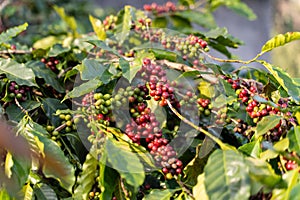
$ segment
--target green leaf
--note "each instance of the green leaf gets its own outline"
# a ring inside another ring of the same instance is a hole
[[[288,32],[284,34],[281,34],[277,35],[268,41],[264,44],[261,50],[263,52],[267,52],[273,49],[284,45],[288,43],[293,41],[298,40],[300,39],[300,32]]]
[[[258,138],[258,137],[263,135],[267,133],[267,132],[273,128],[279,123],[282,118],[282,117],[275,115],[270,115],[262,118],[257,124],[257,126],[255,132],[255,137]]]
[[[0,73],[5,74],[10,81],[14,81],[18,84],[21,85],[34,86],[38,87],[38,86],[35,82],[35,75],[32,70],[32,69],[26,67],[26,65],[22,63],[22,64],[15,61],[11,59],[0,59]]]
[[[49,58],[50,57],[57,57],[59,55],[70,51],[71,48],[68,46],[69,47],[64,47],[60,44],[55,44],[52,46],[51,47],[48,53]]]
[[[35,184],[33,190],[34,188],[34,195],[35,195],[37,199],[54,200],[58,200],[58,198],[55,192],[51,187],[46,184]]]
[[[145,174],[143,166],[138,157],[137,154],[133,153],[129,147],[121,144],[120,144],[113,139],[107,139],[106,142],[105,150],[107,155],[108,155],[108,160],[112,167],[113,168],[117,170],[122,178],[125,179],[126,183],[127,183],[132,186],[137,190],[139,186],[143,183],[145,178]]]
[[[16,199],[12,198],[6,190],[6,189],[1,187],[0,190],[0,199],[3,200],[14,200]]]
[[[75,18],[72,16],[70,16],[66,15],[64,8],[56,6],[55,4],[53,7],[54,9],[64,22],[69,26],[72,31],[74,36],[78,36],[77,28],[77,24]]]
[[[119,52],[116,50],[109,47],[104,41],[98,40],[91,40],[87,41],[87,42],[99,48],[112,53],[118,56],[120,56]]]
[[[85,58],[82,62],[82,64],[80,65],[78,65],[74,68],[77,69],[80,73],[82,81],[83,80],[89,80],[97,78],[101,79],[102,76],[106,69],[107,70],[108,70],[108,66],[106,66],[102,65],[99,61],[93,59],[89,59]]]
[[[300,183],[297,183],[292,189],[289,196],[289,200],[298,200],[299,199],[300,187]]]
[[[98,199],[102,200],[111,199],[116,187],[118,183],[119,181],[120,183],[118,172],[113,169],[107,165],[107,157],[108,155],[104,153],[101,156],[99,164],[100,165],[99,176],[99,183],[101,191],[100,198]]]
[[[202,172],[203,174],[204,165],[205,167],[208,158],[210,154],[208,154],[204,156],[201,155],[201,152],[205,151],[206,147],[205,145],[210,143],[205,142],[207,143],[202,142],[204,143],[200,143],[196,148],[196,155],[186,166],[183,171],[184,171],[185,176],[184,176],[186,179],[186,183],[188,183],[188,185],[195,186],[197,183],[198,182],[197,177],[199,178],[199,176]],[[208,140],[212,141],[210,138],[209,140],[207,136],[205,139]],[[208,149],[211,150],[211,148]]]
[[[152,189],[154,190],[150,190],[152,191],[143,198],[146,200],[170,200],[171,198],[177,190],[173,189],[163,189],[165,190],[157,189]]]
[[[125,40],[128,36],[130,32],[132,24],[132,20],[136,17],[134,15],[135,10],[134,7],[127,5],[124,8],[124,12],[122,18],[121,23],[116,26],[118,26],[117,28],[118,32],[116,34],[116,38],[118,39],[119,43],[119,45],[122,45]]]
[[[97,36],[99,40],[105,40],[106,38],[106,33],[103,25],[101,21],[102,20],[100,20],[96,18],[91,15],[89,15],[89,19],[92,25],[93,29]]]
[[[51,86],[56,90],[61,93],[64,93],[65,91],[64,87],[61,84],[57,79],[58,79],[56,74],[48,68],[42,63],[37,61],[32,61],[34,62],[30,62],[26,63],[26,66],[32,70],[36,77],[45,79],[45,83]]]
[[[242,152],[248,155],[249,156],[251,156],[255,158],[258,158],[262,150],[260,145],[261,145],[260,141],[259,140],[255,140],[257,141],[254,141],[247,143],[242,146],[241,145],[238,149]]]
[[[12,168],[14,164],[11,153],[9,152],[7,152],[5,159],[5,175],[10,179],[12,175],[12,171],[11,168]]]
[[[13,104],[10,104],[6,109],[6,113],[9,119],[9,120],[13,121],[18,122],[25,116],[25,114],[17,105]],[[34,101],[28,100],[24,102],[20,102],[20,105],[28,112],[33,110],[41,106],[41,103]]]
[[[152,22],[152,27],[159,28],[163,28],[167,27],[168,23],[168,21],[166,17],[164,16],[160,17],[155,17]]]
[[[66,95],[63,100],[63,101],[69,98],[72,98],[79,97],[88,93],[91,92],[99,87],[103,84],[103,82],[97,79],[93,79],[88,81],[84,83],[83,83],[78,86],[73,88],[73,90],[66,94]]]
[[[55,36],[51,35],[49,36],[48,36],[36,41],[33,45],[34,48],[37,49],[42,49],[46,50],[53,46],[54,45],[60,42],[61,42],[62,39],[58,36]]]
[[[298,185],[297,184],[299,179],[299,168],[289,171],[283,175],[283,178],[286,183],[287,183],[287,187],[283,189],[274,189],[272,192],[272,196],[271,200],[279,200],[277,199],[284,200],[290,200],[290,195],[293,188]]]
[[[267,160],[275,158],[279,155],[279,153],[283,152],[287,150],[289,146],[289,139],[287,138],[285,138],[280,140],[273,145],[267,146],[268,149],[260,154],[260,158],[264,160]]]
[[[239,14],[246,17],[250,20],[252,20],[256,19],[257,16],[255,14],[247,5],[239,0],[229,0],[231,1],[225,0],[211,0],[210,7],[211,5],[212,10],[214,10],[218,8],[220,6],[225,6],[232,10],[238,14]]]
[[[266,67],[268,71],[272,74],[277,81],[290,96],[298,103],[300,102],[300,85],[293,80],[288,73],[282,70],[281,68],[274,66],[267,62],[262,60],[260,60],[256,61],[262,64],[262,65]]]
[[[199,25],[205,28],[207,28],[211,29],[215,27],[216,27],[216,23],[213,16],[211,12],[203,12],[196,10],[182,10],[184,11],[176,12],[175,11],[176,16],[182,16],[180,17],[188,19],[189,21]]]
[[[4,32],[3,31],[0,35],[0,46],[12,39],[12,38],[16,36],[22,32],[27,29],[28,25],[28,23],[24,23],[24,24],[10,28]]]
[[[200,174],[197,178],[197,183],[193,188],[192,190],[194,198],[197,199],[205,200],[209,200],[208,196],[205,189],[204,179],[205,179],[204,173]]]
[[[130,65],[128,61],[121,57],[119,60],[119,65],[120,65],[124,78],[128,79],[129,80],[130,80],[130,76],[128,78],[128,75],[130,75],[130,71],[129,73],[130,69]],[[125,74],[127,75],[124,76],[124,74]]]
[[[229,150],[226,151],[216,150],[210,156],[206,165],[204,169],[205,177],[204,181],[206,190],[208,195],[210,199],[221,199],[228,200],[226,199],[235,200],[248,200],[250,193],[250,179],[248,174],[249,170],[247,165],[245,164],[245,160],[243,156],[235,151]]]
[[[294,126],[294,128],[290,130],[289,131],[287,135],[287,136],[289,140],[289,148],[288,148],[290,152],[294,151],[295,152],[298,154],[300,154],[300,126]]]
[[[276,186],[281,180],[281,176],[275,173],[275,172],[271,165],[267,162],[263,160],[257,158],[247,157],[246,159],[246,163],[249,167],[249,173],[252,181],[254,181],[254,185],[257,181],[258,182],[262,184],[266,187],[272,188]]]
[[[56,127],[60,125],[60,121],[61,121],[58,116],[55,115],[55,114],[57,110],[61,110],[68,109],[67,105],[66,105],[59,100],[58,99],[50,98],[46,98],[42,100],[42,107],[46,115],[50,120],[52,125],[56,126]]]
[[[40,125],[30,120],[25,126],[23,130],[27,136],[36,138],[37,137],[39,141],[43,144],[44,148],[40,149],[41,153],[45,155],[43,168],[43,172],[46,177],[51,177],[58,180],[63,188],[64,188],[70,192],[72,191],[72,188],[75,182],[75,178],[74,173],[75,171],[73,166],[63,152],[56,142],[55,142],[48,137],[46,137],[47,131]],[[41,146],[36,143],[37,147]],[[29,136],[30,133],[33,136]]]
[[[75,190],[74,193],[74,198],[77,199],[88,199],[88,195],[96,181],[96,174],[98,163],[98,162],[91,154],[87,154],[85,162],[84,162],[82,167],[82,171],[77,181],[78,185]]]

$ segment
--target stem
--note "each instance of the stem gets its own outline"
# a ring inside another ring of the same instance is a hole
[[[176,182],[180,185],[184,192],[186,192],[191,198],[195,199],[193,195],[190,191],[184,184],[185,183],[183,183],[179,180]]]
[[[28,111],[20,105],[19,100],[18,102],[17,98],[14,99],[16,104],[21,110],[24,114],[28,116]]]
[[[168,99],[167,101],[168,105],[172,112],[181,120],[195,129],[209,137],[215,142],[219,145],[222,150],[237,150],[234,147],[224,143],[218,138],[216,137],[212,134],[200,127],[199,127],[192,122],[187,119],[184,117],[179,113],[177,111],[171,104]]]

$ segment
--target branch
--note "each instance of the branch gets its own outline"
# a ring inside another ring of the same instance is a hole
[[[167,103],[172,112],[181,120],[195,129],[209,137],[215,142],[219,145],[222,150],[236,150],[236,148],[227,144],[224,143],[218,138],[212,134],[200,127],[199,127],[192,122],[187,119],[180,114],[171,104],[169,100],[167,100]]]

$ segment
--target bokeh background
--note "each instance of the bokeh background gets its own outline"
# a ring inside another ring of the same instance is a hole
[[[66,0],[62,1],[58,0],[0,0],[0,32],[1,32],[12,26],[28,22],[30,25],[27,31],[32,33],[34,37],[29,38],[25,36],[19,40],[28,44],[50,33],[55,34],[59,34],[63,31],[59,25],[60,20],[51,6],[56,5],[64,7],[67,13],[74,16],[79,23],[79,31],[85,33],[92,30],[88,17],[89,13],[103,20],[106,15],[120,10],[125,5],[129,4],[141,9],[144,4],[155,2],[159,4],[167,3],[167,0],[124,0],[120,1],[116,0]],[[280,33],[284,33],[288,31],[300,31],[300,0],[243,0],[254,12],[258,17],[254,20],[249,20],[231,11],[224,7],[217,9],[214,14],[217,24],[221,27],[227,27],[229,33],[243,41],[244,45],[237,49],[232,49],[231,52],[239,58],[245,60],[253,58],[259,52],[262,45],[273,36]],[[264,55],[263,59],[267,60],[289,72],[294,77],[300,77],[300,49],[299,40],[283,47],[276,49],[269,54]],[[254,67],[260,67],[254,64]],[[176,0],[171,0],[176,3]],[[221,57],[223,55],[216,55]]]

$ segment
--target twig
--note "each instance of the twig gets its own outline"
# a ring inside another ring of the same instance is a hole
[[[179,113],[177,111],[171,104],[169,100],[167,100],[167,103],[172,112],[181,120],[195,129],[209,137],[221,147],[221,149],[226,150],[235,150],[235,148],[222,142],[221,140],[212,134],[200,127],[199,127],[192,122],[187,119],[184,117]]]
[[[124,193],[125,197],[129,198],[129,194],[125,187],[124,183],[122,178],[120,178],[120,183],[122,190]]]
[[[18,98],[14,98],[16,104],[21,110],[25,115],[28,115],[28,111],[22,107],[17,99]]]
[[[190,191],[184,184],[185,183],[182,183],[179,179],[177,182],[181,187],[188,195],[194,199],[195,199],[193,195]]]
[[[4,55],[9,54],[31,54],[32,52],[32,50],[15,50],[7,49],[9,50],[4,50],[0,51],[0,54]]]

